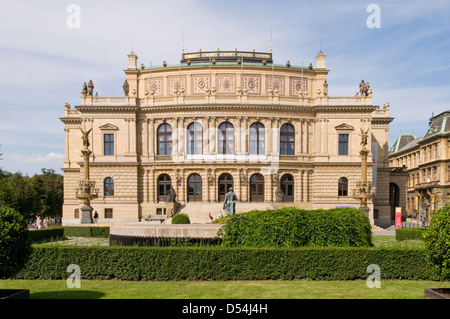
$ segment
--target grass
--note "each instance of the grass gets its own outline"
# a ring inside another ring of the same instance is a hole
[[[381,288],[368,288],[365,280],[345,281],[316,281],[304,280],[282,281],[181,281],[158,282],[105,281],[81,280],[81,287],[69,289],[65,280],[0,280],[0,289],[30,289],[30,299],[424,299],[424,288],[450,288],[450,282],[416,281],[392,280],[381,281]]]

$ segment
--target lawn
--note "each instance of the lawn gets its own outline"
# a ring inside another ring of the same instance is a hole
[[[381,288],[368,288],[365,280],[345,281],[316,281],[304,280],[282,281],[194,281],[142,282],[118,281],[114,280],[104,281],[81,280],[81,287],[68,289],[66,280],[0,280],[0,289],[30,289],[30,298],[35,299],[171,299],[424,299],[424,288],[450,288],[450,282],[391,280],[381,281]]]

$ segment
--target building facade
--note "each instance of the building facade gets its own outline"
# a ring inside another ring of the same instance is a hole
[[[99,222],[135,222],[143,220],[148,215],[169,214],[168,198],[171,188],[176,192],[177,211],[186,213],[201,222],[208,209],[215,217],[222,211],[221,206],[226,192],[232,186],[238,198],[237,211],[292,206],[309,209],[343,207],[359,207],[360,203],[352,197],[352,191],[361,179],[361,132],[369,131],[368,180],[372,180],[377,190],[375,199],[369,202],[369,219],[377,224],[390,224],[389,186],[391,173],[388,160],[388,138],[390,118],[388,103],[381,107],[372,104],[372,90],[362,81],[357,95],[342,97],[328,97],[327,69],[325,65],[325,53],[317,53],[315,66],[274,65],[271,53],[216,50],[211,52],[182,53],[181,64],[150,67],[137,64],[138,56],[133,52],[129,54],[122,97],[103,97],[93,94],[93,84],[83,87],[80,105],[73,108],[66,102],[64,116],[60,119],[65,125],[64,193],[63,224],[79,224],[81,202],[74,193],[83,172],[81,127],[84,131],[90,130],[90,173],[99,191],[99,197],[90,203],[99,216]]]
[[[446,111],[430,118],[428,131],[422,136],[417,138],[412,134],[400,134],[392,146],[389,152],[389,162],[391,167],[396,168],[402,168],[407,172],[408,178],[405,199],[407,212],[413,217],[421,219],[425,217],[429,220],[430,213],[435,211],[446,205],[449,201],[450,171],[450,111]],[[396,189],[391,189],[392,194],[396,192]]]

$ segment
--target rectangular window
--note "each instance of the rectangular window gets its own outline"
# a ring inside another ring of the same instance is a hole
[[[114,134],[104,134],[104,155],[114,155]]]
[[[105,219],[112,219],[113,217],[113,209],[111,208],[105,208],[104,212],[105,216]]]
[[[348,155],[348,145],[349,135],[347,134],[339,134],[339,147],[338,154],[341,155]]]

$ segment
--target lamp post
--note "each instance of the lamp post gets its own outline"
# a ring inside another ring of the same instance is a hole
[[[80,129],[83,135],[83,145],[84,147],[81,152],[83,156],[84,164],[84,176],[83,180],[78,182],[78,189],[75,189],[76,197],[84,201],[84,205],[81,209],[82,213],[81,224],[88,224],[93,223],[92,214],[93,209],[90,205],[91,200],[98,198],[98,194],[99,190],[95,186],[95,181],[91,181],[89,178],[89,159],[91,152],[88,147],[90,146],[88,137],[91,130],[86,132]]]
[[[366,146],[367,146],[367,141],[368,131],[364,132],[361,128],[362,143],[361,141],[362,148],[360,152],[361,158],[361,180],[356,182],[356,188],[352,189],[353,194],[353,198],[360,200],[360,205],[359,210],[363,211],[368,218],[370,209],[367,205],[368,200],[375,198],[376,189],[373,185],[372,181],[367,181],[367,158],[369,151]]]

